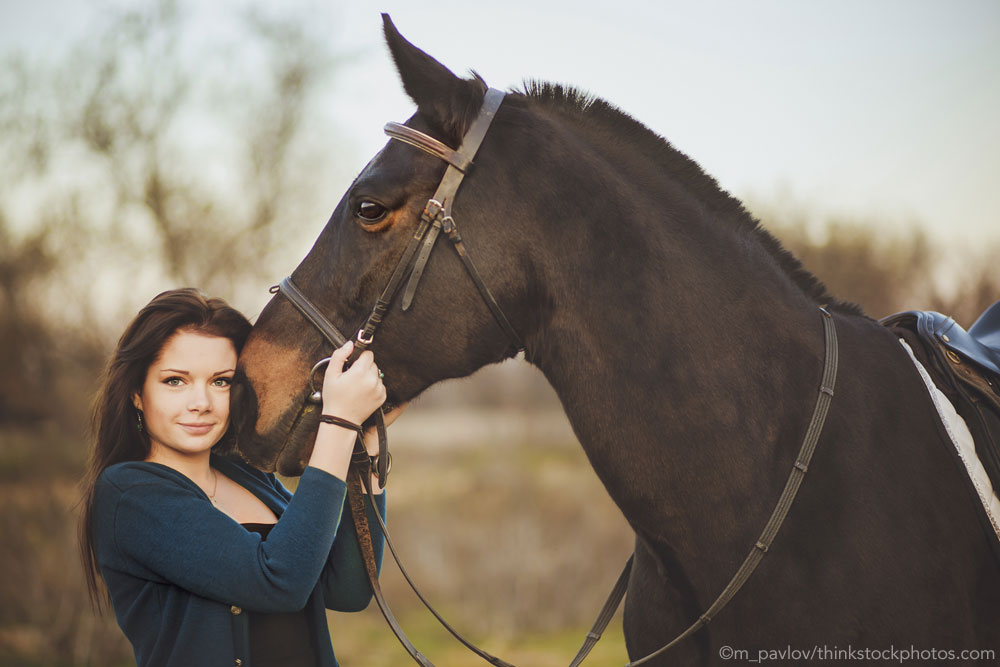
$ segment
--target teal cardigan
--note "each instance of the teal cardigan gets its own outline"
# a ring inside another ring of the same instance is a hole
[[[265,541],[216,509],[203,491],[187,477],[164,465],[146,462],[117,463],[102,472],[96,488],[93,516],[94,541],[98,564],[111,596],[116,619],[134,648],[137,666],[222,666],[251,667],[247,612],[286,612],[307,609],[321,667],[337,666],[327,626],[325,610],[360,611],[372,599],[346,498],[346,483],[318,468],[306,467],[293,496],[275,477],[238,461],[213,455],[212,465],[260,499],[280,518]],[[384,542],[377,527],[372,533],[377,562],[381,565]],[[380,514],[385,515],[384,495],[375,496]],[[369,522],[377,522],[369,506]]]

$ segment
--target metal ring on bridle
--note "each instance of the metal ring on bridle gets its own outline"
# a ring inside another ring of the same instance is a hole
[[[322,401],[322,395],[321,390],[315,387],[315,374],[321,367],[330,363],[332,357],[328,357],[322,359],[315,364],[310,371],[309,378],[311,392],[308,398],[309,403],[320,404]]]
[[[379,467],[380,455],[370,456],[370,461],[371,467],[377,476]],[[392,457],[391,453],[387,451],[385,454],[387,463],[385,471],[385,474],[388,475],[392,468]]]

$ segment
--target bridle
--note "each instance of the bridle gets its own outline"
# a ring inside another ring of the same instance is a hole
[[[524,349],[523,343],[505,315],[470,257],[452,216],[452,206],[459,187],[464,179],[505,95],[502,91],[490,88],[486,92],[480,111],[467,132],[458,150],[454,150],[432,137],[399,123],[388,122],[383,129],[389,137],[414,146],[445,161],[448,166],[435,192],[425,205],[415,231],[369,315],[354,337],[354,348],[349,363],[353,361],[374,342],[375,332],[406,280],[401,306],[404,311],[410,309],[415,292],[439,233],[443,230],[451,242],[477,289],[496,320],[519,351]],[[289,276],[270,291],[282,294],[336,349],[348,340],[292,281]],[[391,460],[387,449],[383,415],[380,409],[375,419],[379,437],[379,450],[376,473],[381,487],[385,485]],[[319,368],[329,362],[328,358],[317,363],[310,374],[310,383]],[[319,403],[319,393],[314,386],[308,400]]]
[[[521,340],[484,281],[468,253],[452,214],[452,207],[459,187],[472,165],[472,161],[505,95],[501,90],[487,89],[480,112],[469,128],[459,149],[453,150],[438,140],[402,124],[389,121],[383,129],[389,137],[416,147],[445,161],[448,166],[435,192],[425,205],[416,228],[396,267],[368,317],[355,336],[355,356],[373,343],[375,332],[406,280],[406,284],[401,303],[402,310],[408,310],[439,233],[443,231],[454,246],[468,273],[492,314],[519,351],[524,349]],[[328,340],[338,345],[347,340],[335,327],[297,288],[288,277],[271,291],[281,293],[308,318]]]
[[[375,332],[406,280],[401,306],[404,311],[411,306],[415,291],[439,233],[443,231],[452,243],[484,301],[511,341],[522,351],[524,346],[470,258],[452,216],[454,198],[504,98],[504,92],[491,88],[486,91],[482,106],[457,151],[423,133],[398,123],[388,122],[383,129],[389,137],[413,146],[446,162],[448,166],[434,194],[424,207],[417,227],[389,280],[364,324],[357,331],[351,361],[373,343]],[[702,615],[677,637],[657,650],[625,666],[640,665],[659,656],[709,623],[735,595],[752,574],[768,551],[794,501],[820,437],[834,392],[838,363],[838,346],[833,316],[824,308],[820,308],[823,316],[825,345],[824,368],[813,413],[795,462],[781,495],[759,538],[723,591]],[[369,461],[360,437],[349,475],[349,499],[370,582],[376,602],[394,633],[415,661],[425,667],[433,667],[432,663],[416,649],[406,637],[381,594],[363,498],[367,496],[374,510],[368,472],[373,468],[381,487],[385,486],[390,461],[381,409],[375,413],[379,439],[379,455],[374,462]],[[335,348],[345,344],[346,338],[287,277],[270,291],[282,294]],[[569,667],[578,667],[597,642],[622,600],[628,587],[633,560],[630,556],[611,593]],[[404,577],[421,601],[444,627],[462,644],[496,667],[513,667],[508,663],[474,646],[455,631],[426,600],[413,583],[401,562],[378,510],[375,515],[392,554]],[[314,386],[309,401],[317,402],[321,399]],[[318,362],[310,375],[310,382],[318,369],[330,359]]]
[[[435,192],[423,208],[417,227],[371,312],[355,335],[351,362],[373,343],[376,330],[406,281],[401,303],[404,312],[410,308],[419,282],[439,234],[443,231],[453,246],[486,305],[519,352],[524,349],[523,343],[486,284],[468,253],[452,214],[452,207],[459,187],[464,179],[505,95],[502,91],[490,88],[486,91],[480,111],[470,126],[459,148],[454,150],[430,136],[399,123],[388,122],[383,129],[389,137],[418,148],[445,161],[448,166]],[[396,636],[418,664],[433,667],[432,663],[418,651],[406,637],[382,596],[372,554],[370,535],[362,497],[362,485],[369,486],[368,475],[362,472],[366,466],[373,465],[381,488],[386,484],[391,458],[388,451],[383,412],[380,408],[374,416],[379,437],[379,455],[370,463],[360,438],[355,450],[349,484],[351,508],[366,561],[366,568],[377,604]],[[348,340],[287,276],[270,292],[283,295],[336,349]],[[508,663],[474,646],[455,631],[426,600],[416,588],[403,567],[379,513],[375,511],[388,546],[405,578],[419,598],[443,626],[464,645],[497,667],[514,667]],[[322,397],[313,384],[308,402],[319,403]],[[310,373],[310,383],[321,366],[330,362],[326,358],[317,363]]]

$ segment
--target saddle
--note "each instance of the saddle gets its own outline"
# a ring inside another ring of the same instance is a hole
[[[907,342],[936,385],[952,403],[958,413],[965,421],[974,439],[977,454],[995,489],[1000,493],[1000,300],[988,308],[967,331],[949,317],[933,311],[906,311],[885,318],[880,322]]]

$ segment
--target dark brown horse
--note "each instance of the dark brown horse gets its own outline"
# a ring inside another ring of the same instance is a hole
[[[659,664],[722,663],[726,645],[756,659],[760,650],[1000,649],[1000,570],[976,498],[932,408],[916,369],[895,336],[851,305],[839,302],[698,165],[636,121],[602,100],[547,83],[507,94],[454,203],[453,215],[482,276],[525,347],[525,359],[539,367],[554,388],[593,467],[636,534],[635,559],[626,604],[625,627],[628,650],[633,660],[656,649],[699,617],[722,590],[757,539],[787,480],[813,409],[825,359],[821,304],[833,314],[840,345],[839,378],[826,425],[797,499],[762,565],[725,610]],[[446,166],[441,160],[400,141],[390,141],[351,184],[309,254],[291,275],[297,285],[341,331],[356,331],[392,272]],[[406,402],[439,380],[464,376],[514,354],[516,347],[495,320],[455,253],[443,246],[432,254],[410,310],[389,309],[373,345],[393,403]],[[263,311],[241,358],[248,406],[240,448],[251,463],[296,475],[309,454],[315,414],[301,418],[310,367],[331,348],[285,299],[276,297]],[[479,78],[461,79],[403,39],[386,19],[386,37],[406,90],[418,107],[406,124],[456,147],[479,110],[487,86]]]

